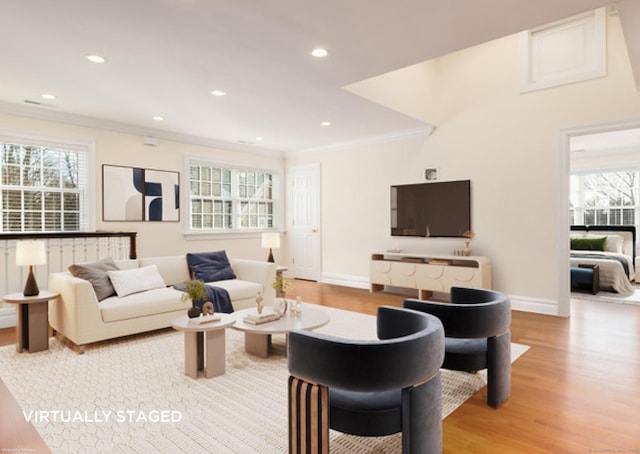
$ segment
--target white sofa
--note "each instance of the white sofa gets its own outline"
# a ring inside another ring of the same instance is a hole
[[[84,350],[83,346],[90,343],[167,327],[171,326],[172,320],[185,314],[191,305],[181,301],[182,293],[170,286],[185,282],[191,278],[185,255],[179,256],[145,258],[115,262],[119,269],[124,270],[155,265],[167,286],[119,297],[111,296],[99,302],[93,287],[89,281],[73,276],[68,272],[51,273],[47,287],[61,296],[49,303],[49,322],[53,329],[76,345],[81,354]],[[227,289],[235,310],[256,306],[257,293],[262,293],[265,305],[272,305],[276,293],[271,284],[275,280],[276,270],[275,263],[238,259],[229,259],[230,263],[236,278],[207,284]]]

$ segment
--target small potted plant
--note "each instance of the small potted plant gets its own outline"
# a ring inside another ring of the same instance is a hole
[[[198,280],[192,280],[184,282],[185,287],[185,291],[181,297],[181,302],[191,301],[192,305],[187,314],[189,318],[195,318],[199,316],[202,310],[196,304],[197,301],[206,301],[208,295],[204,281]]]
[[[292,289],[294,286],[290,279],[286,278],[281,274],[276,274],[276,278],[272,284],[272,286],[276,291],[276,296],[284,298],[285,296],[286,290]]]

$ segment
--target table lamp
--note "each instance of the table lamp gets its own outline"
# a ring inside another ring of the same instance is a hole
[[[269,248],[268,262],[274,263],[274,258],[272,253],[272,249],[276,247],[276,249],[280,247],[280,234],[277,232],[263,232],[261,239],[261,248]]]
[[[44,241],[29,240],[27,241],[22,241],[17,243],[16,248],[16,266],[29,266],[29,273],[23,292],[24,296],[34,296],[39,294],[39,290],[33,271],[33,265],[39,265],[46,264],[46,260],[45,245]]]

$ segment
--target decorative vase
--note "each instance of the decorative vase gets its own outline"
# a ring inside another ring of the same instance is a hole
[[[199,317],[201,313],[201,309],[197,306],[193,300],[192,301],[192,307],[188,310],[187,314],[188,318],[195,318]]]
[[[279,302],[277,308],[279,314],[283,315],[287,313],[288,307],[288,302],[283,292],[283,297],[279,298]]]
[[[471,241],[465,241],[465,247],[463,251],[463,252],[465,256],[469,256],[471,255],[470,242]]]

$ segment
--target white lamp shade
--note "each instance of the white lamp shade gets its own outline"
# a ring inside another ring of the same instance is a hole
[[[16,246],[16,266],[26,266],[46,264],[45,241],[30,240],[18,242]]]
[[[277,232],[263,232],[261,239],[261,248],[280,248],[280,234]]]

